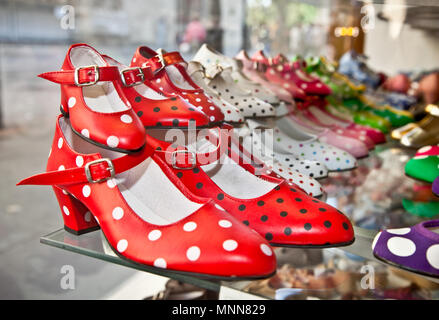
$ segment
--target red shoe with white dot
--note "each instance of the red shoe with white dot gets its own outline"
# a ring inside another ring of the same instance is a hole
[[[296,86],[303,90],[307,95],[312,95],[325,96],[331,94],[331,89],[319,79],[308,74],[306,72],[304,69],[304,64],[307,64],[303,61],[297,61],[293,63],[289,62],[287,58],[283,55],[280,54],[274,58],[269,60],[275,67],[280,73],[284,79],[294,82]],[[264,54],[261,52],[262,56]]]
[[[70,47],[60,71],[44,73],[38,76],[61,85],[61,112],[69,118],[73,131],[81,137],[102,147],[126,153],[138,151],[145,146],[145,129],[122,91],[119,69],[114,66],[110,66],[95,49],[85,44],[75,44]]]
[[[295,99],[305,100],[307,97],[306,93],[303,89],[299,87],[290,79],[284,76],[277,68],[270,59],[265,56],[262,50],[259,50],[253,55],[252,60],[255,65],[255,68],[259,69],[262,72],[264,72],[265,77],[270,81],[280,86],[284,89],[288,91]]]
[[[121,79],[123,83],[122,89],[125,95],[145,127],[146,128],[186,128],[192,125],[197,128],[210,126],[210,120],[204,113],[178,96],[161,92],[153,80],[154,76],[150,67],[137,67],[131,68],[122,64],[108,56],[104,55],[105,60],[111,65],[118,67],[121,73]]]
[[[219,107],[215,105],[213,101],[208,97],[200,87],[196,85],[187,72],[185,66],[186,63],[178,52],[165,53],[161,49],[159,53],[143,45],[137,49],[131,62],[131,67],[142,67],[149,66],[154,74],[153,81],[162,93],[178,95],[190,104],[194,106],[199,110],[204,112],[208,116],[212,127],[222,123],[224,120],[224,115]]]
[[[353,228],[348,218],[336,209],[308,195],[297,186],[277,177],[264,164],[237,145],[236,141],[233,136],[228,148],[224,146],[220,149],[227,149],[219,160],[201,165],[193,165],[192,169],[188,168],[180,168],[167,162],[169,167],[187,188],[199,196],[206,197],[213,199],[218,207],[230,213],[237,219],[263,236],[274,246],[307,247],[329,247],[349,245],[354,241],[354,235]],[[148,136],[150,145],[160,150],[176,150],[168,143]],[[205,145],[210,139],[206,139],[204,144],[199,141],[197,145]],[[193,147],[188,146],[188,151]],[[210,150],[201,150],[205,152]]]
[[[57,121],[54,139],[47,166],[47,172],[23,180],[17,185],[52,185],[59,202],[66,230],[78,234],[95,230],[101,228],[110,245],[119,256],[144,265],[207,277],[234,279],[269,277],[275,271],[276,263],[274,254],[267,242],[258,234],[244,225],[209,199],[194,195],[168,166],[164,159],[170,156],[173,164],[182,168],[187,167],[186,153],[154,150],[148,143],[140,152],[125,155],[100,148],[80,138],[72,132],[68,119],[60,115]],[[199,163],[199,159],[192,159],[195,163]]]

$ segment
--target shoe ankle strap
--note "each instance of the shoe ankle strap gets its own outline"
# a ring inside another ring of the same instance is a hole
[[[181,57],[180,53],[175,51],[176,52],[171,52],[163,54],[159,53],[155,56],[147,60],[147,65],[150,66],[153,73],[156,74],[167,66],[180,63],[185,63],[186,61]]]
[[[146,146],[143,150],[137,153],[126,155],[113,160],[106,158],[100,158],[88,162],[82,167],[73,168],[57,171],[51,171],[31,176],[17,183],[17,186],[22,185],[54,185],[58,186],[85,183],[99,183],[111,179],[116,175],[126,171],[136,166],[152,155],[153,151],[150,147]]]
[[[207,152],[201,152],[199,153],[191,151],[184,147],[174,147],[168,145],[164,151],[162,149],[166,142],[156,140],[156,144],[159,148],[154,152],[160,155],[162,159],[163,159],[175,169],[184,170],[189,170],[198,166],[202,166],[210,164],[220,159],[224,153],[228,152],[228,146],[230,139],[229,129],[233,128],[223,124],[223,128],[218,128],[218,135],[213,134],[210,129],[206,136],[207,140],[211,141],[215,146],[214,150]],[[226,129],[227,131],[223,130],[221,129]],[[213,143],[214,139],[216,143]]]
[[[88,86],[93,85],[100,81],[114,81],[120,79],[120,75],[118,67],[114,66],[102,66],[93,65],[89,66],[79,67],[73,70],[65,70],[43,73],[37,76],[56,83],[70,85],[75,85],[79,87],[84,86]]]

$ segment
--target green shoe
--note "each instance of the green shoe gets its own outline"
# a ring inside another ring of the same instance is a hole
[[[410,177],[419,180],[431,183],[439,176],[439,156],[417,156],[408,161],[405,167],[405,174]]]
[[[340,98],[346,98],[358,96],[358,92],[341,78],[342,77],[336,77],[336,71],[335,66],[329,63],[322,57],[308,57],[306,60],[306,71],[311,74],[317,77],[327,85],[331,88],[332,94],[333,95]]]
[[[411,214],[417,216],[424,218],[433,218],[439,215],[439,201],[431,201],[425,202],[415,201],[407,199],[403,199],[402,204],[405,210]]]
[[[367,99],[360,97],[356,98],[347,99],[344,101],[347,106],[356,110],[362,110],[367,111],[377,116],[381,117],[385,119],[389,122],[392,127],[400,127],[413,121],[413,117],[409,112],[397,110],[387,106],[374,106],[373,104],[367,103]]]
[[[340,102],[333,97],[327,97],[328,104],[326,108],[328,111],[337,116],[340,116],[345,119],[350,114],[350,120],[358,124],[368,126],[379,130],[384,133],[389,133],[391,126],[389,121],[368,111],[362,110],[357,110],[352,104],[348,103],[344,100]]]

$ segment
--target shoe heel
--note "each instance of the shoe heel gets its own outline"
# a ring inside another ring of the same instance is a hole
[[[69,232],[76,235],[84,234],[90,232],[100,229],[100,228],[97,222],[86,206],[69,194],[66,194],[64,191],[57,187],[53,187],[53,189],[59,204],[64,223],[64,229]]]

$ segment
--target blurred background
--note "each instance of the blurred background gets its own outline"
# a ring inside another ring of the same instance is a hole
[[[78,42],[85,42],[127,64],[138,45],[147,45],[154,49],[179,50],[188,61],[205,41],[228,56],[234,56],[242,47],[250,52],[261,49],[271,54],[283,53],[289,57],[296,55],[324,55],[333,60],[339,59],[346,51],[353,49],[368,56],[368,63],[376,69],[391,75],[405,70],[416,71],[439,66],[439,4],[435,1],[388,0],[384,1],[314,0],[87,0],[0,0],[0,171],[2,175],[0,182],[0,298],[102,298],[137,272],[38,244],[40,236],[62,226],[55,199],[47,188],[30,187],[19,189],[14,186],[20,179],[44,169],[53,130],[53,121],[59,110],[59,86],[35,77],[40,73],[59,69],[69,45]],[[62,290],[59,285],[62,265],[73,265],[77,273],[78,281],[76,290]]]

